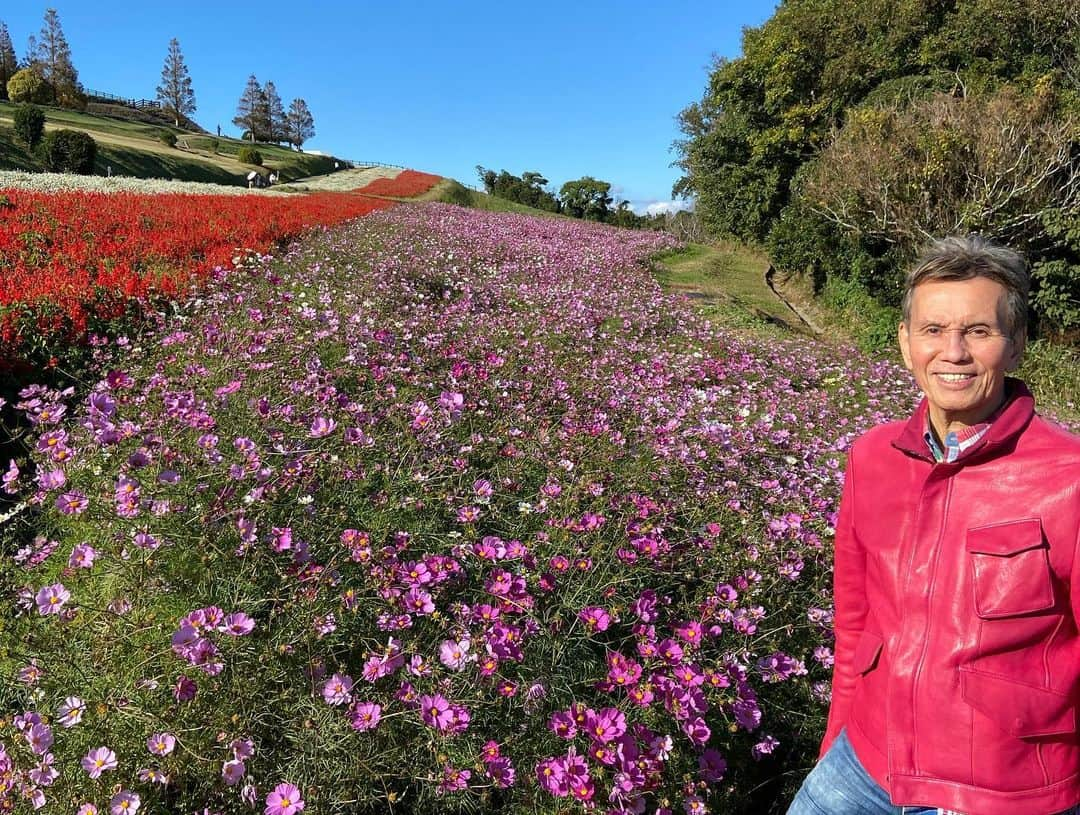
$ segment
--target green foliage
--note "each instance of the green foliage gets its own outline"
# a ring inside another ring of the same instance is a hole
[[[263,156],[257,149],[246,146],[241,146],[237,152],[237,161],[243,164],[262,166],[263,162]]]
[[[469,190],[459,182],[453,179],[447,179],[443,189],[438,200],[459,206],[466,207],[473,207],[473,202],[472,197]]]
[[[532,171],[525,171],[519,178],[502,169],[498,174],[479,165],[476,170],[487,194],[492,195],[536,209],[549,212],[560,212],[559,200],[545,188],[549,181],[539,173]]]
[[[159,140],[168,147],[175,147],[177,143],[177,137],[175,133],[167,129],[161,129],[158,136]]]
[[[33,68],[25,68],[16,72],[7,83],[7,92],[9,100],[15,103],[31,103],[42,104],[50,102],[52,98],[52,90],[46,82],[39,71]]]
[[[858,344],[864,351],[877,353],[894,349],[897,341],[897,329],[900,319],[899,308],[884,306],[867,291],[865,287],[855,280],[831,277],[826,282],[822,292],[822,298],[825,306],[837,314],[843,328],[854,336]]]
[[[97,150],[97,145],[94,139],[86,132],[62,129],[49,133],[41,143],[41,155],[47,169],[52,172],[83,174],[93,173]]]
[[[613,198],[609,195],[611,184],[585,175],[580,179],[563,183],[559,194],[563,212],[574,217],[588,220],[606,221]]]
[[[44,133],[45,119],[44,111],[39,107],[28,104],[24,104],[16,108],[13,119],[15,132],[19,139],[32,149],[36,147],[40,142]]]
[[[674,187],[675,194],[695,197],[697,215],[712,235],[768,244],[782,270],[811,270],[817,289],[834,273],[891,303],[906,264],[927,236],[978,231],[1028,251],[1036,271],[1035,305],[1043,328],[1060,332],[1077,325],[1076,265],[1080,243],[1075,237],[1054,238],[1044,226],[1043,210],[1076,211],[1079,202],[1080,156],[1076,148],[1080,119],[1080,23],[1074,0],[898,0],[794,0],[783,3],[763,26],[744,31],[742,57],[715,62],[703,97],[680,112],[679,165],[684,173]]]

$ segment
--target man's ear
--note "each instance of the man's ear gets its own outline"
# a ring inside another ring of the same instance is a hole
[[[898,327],[898,342],[905,366],[909,371],[913,370],[909,346],[910,339],[906,323],[901,322]]]
[[[1010,346],[1011,352],[1009,360],[1006,367],[1006,371],[1013,371],[1020,367],[1023,355],[1026,345],[1026,330],[1022,328],[1017,331],[1011,339]]]

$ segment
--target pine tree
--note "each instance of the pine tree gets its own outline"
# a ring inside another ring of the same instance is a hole
[[[263,89],[267,103],[266,119],[267,129],[267,141],[276,143],[285,139],[285,123],[286,115],[282,101],[272,81],[267,81]]]
[[[156,88],[157,99],[174,118],[175,126],[180,127],[180,118],[196,111],[195,97],[192,86],[192,82],[177,39],[171,38],[161,75],[161,84]]]
[[[248,77],[247,83],[238,103],[237,114],[232,121],[235,125],[247,131],[252,142],[256,141],[260,111],[260,97],[263,93],[254,74]]]
[[[8,99],[6,87],[7,82],[18,69],[17,59],[10,35],[5,23],[0,20],[0,99]]]
[[[315,135],[314,121],[306,102],[301,98],[296,98],[291,104],[286,119],[286,138],[289,143],[299,149],[303,143]]]
[[[81,95],[77,73],[71,61],[71,52],[55,9],[49,8],[45,14],[44,21],[36,46],[36,54],[30,55],[33,62],[40,66],[42,75],[51,88],[57,102],[65,106],[72,106],[77,104]]]

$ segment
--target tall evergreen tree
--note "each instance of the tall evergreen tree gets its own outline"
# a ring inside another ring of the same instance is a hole
[[[301,148],[303,143],[315,135],[314,122],[313,117],[304,99],[298,98],[292,101],[286,119],[286,139],[289,143],[297,148]]]
[[[267,106],[266,113],[267,141],[276,143],[285,140],[285,123],[286,115],[282,101],[272,81],[267,81],[263,88]]]
[[[55,9],[49,8],[46,12],[33,59],[40,67],[43,78],[51,87],[56,100],[60,105],[69,106],[77,104],[81,95],[77,72],[71,61],[71,52]]]
[[[173,115],[176,127],[180,126],[180,117],[194,112],[196,108],[192,82],[177,39],[171,38],[161,75],[161,83],[156,90],[158,100],[166,111]]]
[[[6,83],[18,69],[17,59],[10,35],[5,23],[0,20],[0,99],[7,99]]]
[[[246,85],[238,103],[237,114],[232,121],[235,125],[247,131],[253,143],[256,139],[260,114],[260,97],[264,95],[254,74],[248,77]]]

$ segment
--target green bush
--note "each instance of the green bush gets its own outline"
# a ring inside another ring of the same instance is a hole
[[[47,170],[52,172],[86,174],[93,173],[97,150],[96,141],[88,134],[81,131],[62,129],[47,135],[41,144],[41,156]]]
[[[169,147],[175,147],[177,143],[177,135],[170,130],[166,129],[161,129],[158,134],[159,141]]]
[[[238,149],[237,160],[241,163],[251,165],[262,166],[263,162],[263,157],[259,151],[251,147],[244,146]]]
[[[473,206],[472,196],[469,190],[459,182],[448,178],[446,187],[439,199],[440,201],[464,207],[469,207]]]
[[[35,105],[23,104],[16,108],[14,115],[14,129],[17,137],[32,149],[36,147],[40,142],[44,133],[45,119],[44,111]]]

